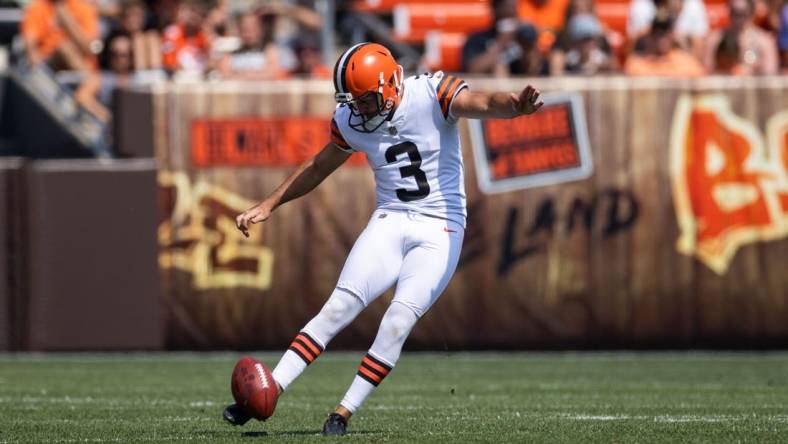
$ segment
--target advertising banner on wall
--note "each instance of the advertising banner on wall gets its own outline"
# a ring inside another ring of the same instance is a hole
[[[578,94],[554,93],[543,96],[545,104],[537,113],[512,120],[469,120],[470,132],[480,190],[486,193],[504,192],[589,178],[593,168],[582,96]]]

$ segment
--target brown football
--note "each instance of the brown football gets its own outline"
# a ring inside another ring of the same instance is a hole
[[[240,359],[234,368],[231,381],[231,390],[236,403],[254,418],[263,421],[273,415],[278,397],[278,391],[277,386],[267,366],[261,362],[251,357],[245,356]]]

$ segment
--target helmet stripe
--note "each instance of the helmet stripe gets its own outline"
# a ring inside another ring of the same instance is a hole
[[[357,44],[347,50],[340,58],[335,66],[334,75],[334,81],[335,91],[338,93],[347,93],[347,86],[346,77],[344,74],[347,63],[352,55],[361,47],[367,44],[365,41],[361,43]]]

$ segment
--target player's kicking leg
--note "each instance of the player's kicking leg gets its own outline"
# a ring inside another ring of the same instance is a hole
[[[360,235],[346,261],[339,279],[337,286],[321,310],[296,336],[272,372],[280,394],[319,356],[333,337],[349,323],[371,302],[393,285],[399,274],[402,263],[402,224],[398,219],[406,216],[376,211],[365,229]],[[243,425],[250,419],[249,415],[234,403],[223,411],[223,419],[234,425]]]
[[[376,337],[371,347],[362,360],[355,378],[338,407],[325,421],[323,435],[345,435],[348,419],[359,409],[365,400],[392,370],[398,360],[405,341],[418,320],[433,304],[444,290],[456,268],[462,244],[464,230],[459,224],[422,216],[411,215],[407,225],[408,231],[406,238],[415,245],[405,255],[397,284],[394,299],[384,315]]]

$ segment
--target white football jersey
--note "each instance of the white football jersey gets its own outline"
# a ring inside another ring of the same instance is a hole
[[[460,78],[439,72],[432,74],[424,74],[405,78],[402,98],[392,117],[372,133],[359,132],[349,126],[351,111],[348,105],[337,105],[331,125],[331,139],[342,150],[364,152],[368,162],[374,173],[376,184],[376,208],[413,210],[426,215],[451,220],[465,227],[466,209],[463,163],[457,119],[450,112],[454,97],[468,85]]]

